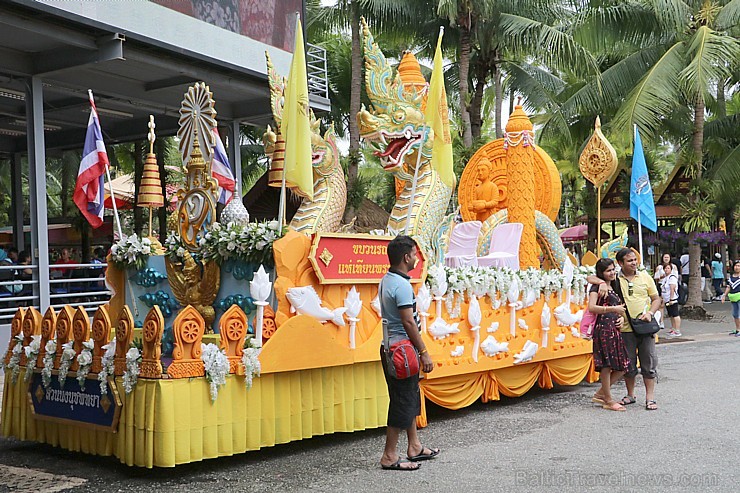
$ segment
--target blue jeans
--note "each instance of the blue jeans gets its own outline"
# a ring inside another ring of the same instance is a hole
[[[738,319],[740,319],[740,302],[732,302],[732,314],[733,318]]]
[[[723,279],[719,278],[713,278],[712,280],[715,291],[717,297],[721,296],[723,293],[722,287],[721,287]]]

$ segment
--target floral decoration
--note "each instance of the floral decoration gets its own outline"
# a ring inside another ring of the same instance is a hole
[[[124,373],[122,381],[125,393],[130,394],[137,383],[140,370],[140,365],[142,358],[140,350],[136,347],[131,347],[126,354],[126,369]]]
[[[15,384],[19,375],[20,371],[20,361],[21,355],[23,351],[23,336],[20,334],[14,337],[14,339],[16,342],[11,351],[11,357],[7,365],[4,365],[4,369],[6,373],[10,372],[13,384]]]
[[[36,365],[38,356],[40,349],[41,335],[33,335],[30,345],[23,348],[27,359],[26,372],[24,376],[24,381],[26,382],[30,381],[31,377],[35,370]]]
[[[213,224],[211,230],[205,234],[203,245],[203,258],[215,260],[219,263],[229,260],[234,260],[257,264],[263,264],[270,267],[274,264],[272,249],[274,241],[282,237],[286,230],[280,227],[278,221],[273,220],[264,222],[251,222],[243,226],[231,222],[224,226],[217,222]]]
[[[206,378],[210,385],[210,395],[213,403],[217,398],[219,387],[226,383],[226,377],[229,373],[230,365],[227,357],[224,351],[214,344],[211,343],[207,344],[202,344],[202,353],[201,357],[204,363]]]
[[[48,389],[51,383],[52,374],[57,347],[57,343],[55,339],[50,339],[45,346],[45,354],[43,360],[43,368],[41,372],[42,378],[42,383],[45,389]]]
[[[69,368],[76,354],[75,350],[73,348],[74,341],[70,341],[62,345],[62,354],[59,368],[58,377],[60,388],[64,388],[65,383]]]
[[[98,380],[100,383],[100,391],[101,395],[105,395],[108,390],[108,377],[114,373],[114,361],[116,345],[116,340],[114,339],[108,344],[103,346],[104,353],[101,359],[101,370],[98,374]]]
[[[261,373],[261,364],[258,358],[262,348],[252,346],[251,339],[248,339],[245,344],[242,359],[241,361],[245,371],[245,384],[248,389],[252,386],[254,377],[259,377]]]
[[[113,264],[119,269],[123,269],[133,266],[138,270],[145,269],[148,257],[152,254],[152,244],[150,239],[145,237],[140,239],[135,233],[114,243],[111,248],[111,256]]]
[[[92,339],[82,342],[83,348],[77,357],[78,367],[77,376],[77,380],[81,390],[84,391],[86,379],[92,364],[92,352],[94,347],[94,343]]]

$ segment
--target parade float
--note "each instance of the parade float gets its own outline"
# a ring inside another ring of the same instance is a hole
[[[452,409],[524,394],[536,384],[543,388],[595,380],[591,342],[579,336],[579,322],[586,305],[586,272],[568,259],[553,222],[560,205],[561,183],[552,159],[535,144],[532,125],[521,106],[517,106],[506,127],[506,137],[484,145],[467,164],[457,189],[457,204],[450,206],[453,189],[442,181],[430,161],[434,136],[424,126],[427,84],[413,55],[406,52],[397,70],[388,63],[363,22],[367,92],[372,105],[357,116],[363,139],[376,149],[385,170],[396,177],[399,191],[386,231],[379,235],[338,233],[346,201],[346,189],[332,127],[321,135],[319,123],[311,113],[311,146],[315,194],[304,200],[289,226],[251,222],[240,200],[231,200],[216,221],[217,188],[209,169],[218,150],[215,103],[207,85],[199,83],[188,90],[181,109],[180,149],[187,180],[178,193],[178,205],[168,224],[171,233],[163,242],[131,235],[116,242],[110,254],[106,280],[115,295],[90,318],[82,307],[65,306],[60,311],[19,308],[12,322],[12,339],[4,357],[5,373],[1,434],[117,459],[128,465],[163,468],[337,432],[348,432],[385,426],[388,398],[378,353],[382,335],[376,286],[388,267],[386,246],[395,233],[406,232],[418,240],[422,259],[411,273],[425,342],[436,368],[421,379],[422,411],[417,424],[427,425],[426,401]],[[268,58],[272,111],[277,125],[265,132],[265,149],[271,160],[271,182],[279,183],[286,141],[280,131],[286,80],[274,72]],[[162,198],[154,153],[148,154],[139,206],[160,208]],[[514,225],[522,237],[513,245],[499,240],[505,225]]]

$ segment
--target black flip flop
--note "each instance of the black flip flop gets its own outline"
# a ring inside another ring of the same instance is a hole
[[[410,471],[415,471],[419,469],[420,465],[412,461],[402,461],[400,457],[396,462],[390,465],[385,465],[381,464],[382,469],[385,470]],[[402,464],[412,464],[416,467],[402,467]]]
[[[423,453],[425,447],[422,447],[422,453],[415,456],[409,456],[407,460],[414,462],[429,460],[434,458],[440,454],[440,449],[435,449],[429,448],[430,453],[426,454]]]
[[[632,396],[627,395],[620,400],[620,403],[625,406],[628,405],[635,404],[636,402],[636,398]]]

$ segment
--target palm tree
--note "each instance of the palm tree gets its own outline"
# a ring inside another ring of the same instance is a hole
[[[622,101],[621,106],[612,124],[613,130],[631,134],[634,123],[647,138],[658,139],[667,116],[677,107],[689,108],[692,125],[688,148],[689,154],[687,163],[693,182],[683,205],[688,217],[685,226],[691,232],[689,244],[690,275],[688,307],[701,307],[700,276],[700,246],[696,240],[696,232],[709,226],[702,215],[695,215],[706,210],[708,189],[702,182],[705,176],[704,155],[704,131],[707,101],[713,99],[710,91],[718,82],[728,80],[740,60],[740,44],[730,33],[740,25],[740,0],[671,0],[636,2],[637,1],[601,1],[598,7],[589,9],[579,21],[580,33],[587,42],[607,53],[630,52],[602,74],[599,90],[593,87],[583,93],[582,103],[591,98],[591,102]]]

